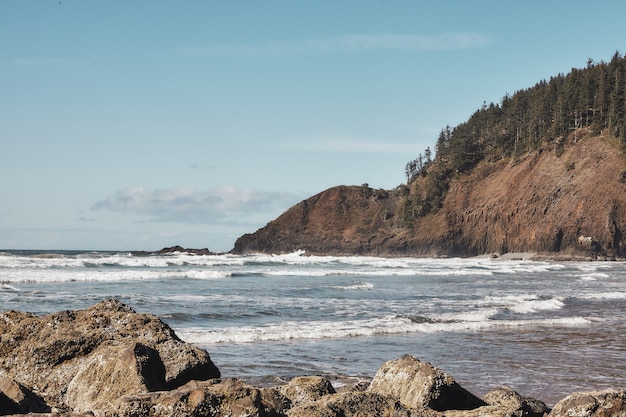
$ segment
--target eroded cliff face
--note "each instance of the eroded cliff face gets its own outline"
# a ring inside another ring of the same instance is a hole
[[[626,185],[623,180],[624,156],[612,139],[599,136],[572,139],[561,153],[554,149],[535,150],[515,160],[505,160],[494,163],[482,163],[468,175],[460,175],[451,182],[442,207],[439,211],[410,221],[400,219],[401,206],[406,198],[399,189],[388,191],[371,189],[365,186],[341,186],[332,188],[299,203],[255,233],[242,236],[236,241],[233,253],[281,253],[304,249],[309,254],[372,255],[393,256],[471,256],[483,254],[514,252],[529,252],[551,256],[622,257],[625,251],[623,234],[626,230]]]
[[[282,253],[303,250],[311,254],[340,254],[344,255],[363,254],[384,254],[388,250],[386,241],[402,230],[393,230],[391,220],[397,200],[390,191],[376,190],[363,186],[337,186],[307,199],[292,207],[275,220],[253,234],[244,235],[237,240],[233,252],[238,253],[260,252],[265,253]]]

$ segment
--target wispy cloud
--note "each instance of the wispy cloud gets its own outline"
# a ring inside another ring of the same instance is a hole
[[[176,53],[186,56],[224,55],[237,56],[251,56],[286,55],[308,53],[344,52],[353,51],[397,51],[416,52],[466,49],[483,47],[490,43],[490,38],[484,34],[469,32],[446,32],[429,35],[392,33],[362,34],[354,34],[289,42],[283,41],[252,44],[229,44],[196,46],[179,48]]]
[[[417,143],[394,142],[388,141],[380,141],[369,139],[365,139],[338,137],[337,138],[329,137],[313,137],[295,141],[285,144],[280,145],[281,149],[289,149],[339,153],[380,153],[391,154],[398,153],[403,154],[416,152],[420,148],[421,144]]]
[[[95,222],[98,220],[95,218],[88,217],[82,216],[81,215],[78,219],[78,221],[83,222]]]
[[[241,189],[233,187],[225,187],[201,191],[181,188],[159,189],[148,189],[140,187],[129,187],[95,203],[90,209],[95,210],[107,210],[116,212],[136,214],[147,217],[151,221],[196,224],[211,224],[256,225],[261,221],[269,221],[303,198],[292,193],[267,192],[250,189]]]

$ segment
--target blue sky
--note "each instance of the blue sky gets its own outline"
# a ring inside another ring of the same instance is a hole
[[[588,58],[608,61],[615,51],[626,52],[626,1],[410,1],[406,0],[226,1],[180,1],[0,0],[0,248],[42,249],[149,250],[174,245],[224,251],[231,249],[237,236],[255,231],[297,202],[333,186],[369,184],[375,188],[391,189],[404,182],[404,164],[434,144],[440,129],[463,122],[485,102],[499,102],[503,96],[575,67],[584,67]]]

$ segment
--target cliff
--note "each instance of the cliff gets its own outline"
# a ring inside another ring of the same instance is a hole
[[[410,187],[400,186],[393,190],[374,190],[366,186],[340,186],[329,189],[299,203],[254,233],[240,236],[231,252],[241,254],[257,252],[280,253],[304,250],[309,254],[402,256],[471,256],[496,253],[525,252],[562,257],[599,257],[618,258],[624,255],[624,232],[626,228],[626,187],[623,176],[625,164],[619,141],[603,135],[590,136],[582,129],[567,138],[545,144],[522,155],[491,161],[485,159],[470,170],[453,176],[444,195],[441,208],[423,216],[407,216],[407,202],[425,186],[421,177],[411,183]]]

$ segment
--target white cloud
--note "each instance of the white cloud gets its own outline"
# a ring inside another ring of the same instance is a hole
[[[417,52],[443,50],[451,50],[477,48],[485,46],[491,41],[488,36],[477,33],[448,32],[437,34],[428,35],[388,33],[366,34],[355,34],[324,38],[310,39],[297,42],[273,42],[254,44],[233,44],[184,47],[177,50],[180,55],[191,56],[219,55],[244,56],[257,55],[261,56],[274,55],[289,55],[303,53],[362,51],[402,51]]]
[[[148,189],[140,187],[129,187],[95,203],[90,209],[95,210],[105,210],[146,216],[150,221],[195,224],[206,224],[257,225],[270,220],[301,200],[303,196],[298,196],[292,193],[267,192],[250,189],[240,189],[233,187],[225,187],[201,191],[182,188],[158,189]]]

